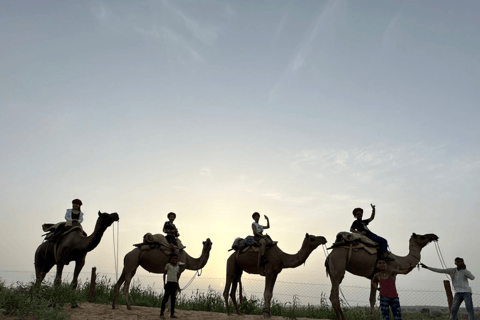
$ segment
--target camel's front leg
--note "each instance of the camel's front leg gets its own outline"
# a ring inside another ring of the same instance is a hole
[[[271,301],[273,294],[273,290],[276,280],[278,274],[269,272],[266,275],[265,289],[264,296],[264,307],[263,312],[264,318],[271,318],[271,313],[270,309],[271,305]]]
[[[55,275],[54,285],[58,285],[61,284],[62,273],[63,271],[64,266],[64,262],[63,261],[59,261],[58,263],[57,261],[56,277]]]
[[[332,305],[337,315],[338,320],[346,320],[346,319],[343,313],[340,305],[339,292],[339,283],[331,279],[332,283],[332,287],[330,297],[329,296]]]
[[[374,318],[375,301],[376,299],[376,289],[372,286],[371,285],[370,298],[370,307],[371,305],[370,316],[371,320],[375,319]]]
[[[78,284],[78,277],[85,264],[85,257],[82,258],[84,259],[77,260],[75,263],[75,267],[73,277],[71,284],[71,285],[75,290]]]

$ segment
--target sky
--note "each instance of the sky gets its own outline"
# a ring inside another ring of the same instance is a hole
[[[453,267],[454,258],[460,255],[473,275],[480,276],[480,257],[478,253],[480,166],[480,106],[480,26],[478,1],[368,1],[323,0],[307,1],[104,1],[20,1],[0,2],[0,208],[1,225],[0,270],[34,271],[33,256],[42,239],[42,224],[62,221],[74,198],[83,200],[84,231],[92,233],[98,212],[118,212],[121,222],[108,229],[98,247],[88,254],[84,271],[115,273],[114,236],[118,228],[119,263],[145,233],[161,233],[168,211],[177,213],[176,224],[190,256],[200,256],[203,241],[210,237],[214,245],[202,276],[217,278],[220,286],[233,239],[250,235],[253,211],[269,217],[272,227],[266,231],[286,253],[297,253],[306,233],[324,236],[330,245],[339,231],[348,231],[353,221],[352,209],[361,206],[369,217],[371,202],[378,209],[369,229],[388,240],[392,253],[406,255],[411,234],[435,233],[447,267]],[[326,283],[323,249],[317,248],[303,266],[282,272],[281,281]],[[424,270],[398,278],[397,287],[443,290],[444,276]],[[429,266],[442,267],[434,243],[422,250],[422,262]],[[347,274],[342,284],[369,286],[368,280]],[[470,282],[475,294],[479,292],[478,279]],[[74,272],[72,264],[63,271]],[[18,275],[8,273],[10,282]]]

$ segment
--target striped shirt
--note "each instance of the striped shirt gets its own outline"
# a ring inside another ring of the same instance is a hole
[[[457,270],[457,268],[438,269],[436,268],[428,267],[428,269],[434,272],[441,273],[445,273],[450,275],[452,279],[453,286],[456,293],[465,292],[472,292],[472,290],[468,283],[468,279],[473,280],[475,279],[474,275],[466,269]]]

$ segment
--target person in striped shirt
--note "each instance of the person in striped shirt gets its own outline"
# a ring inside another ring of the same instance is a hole
[[[452,280],[453,285],[455,293],[454,297],[451,311],[450,320],[457,320],[457,314],[461,303],[465,300],[465,304],[470,320],[475,320],[475,316],[474,311],[472,300],[472,290],[468,283],[468,279],[473,280],[475,279],[474,275],[469,271],[466,268],[463,258],[457,257],[455,261],[456,268],[452,268],[440,269],[429,267],[422,263],[419,264],[424,268],[438,273],[444,273],[449,274]]]

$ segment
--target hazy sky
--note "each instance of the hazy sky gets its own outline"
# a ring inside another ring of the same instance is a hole
[[[0,270],[33,271],[34,252],[42,239],[41,223],[62,221],[74,197],[83,200],[84,230],[92,233],[98,210],[120,214],[120,261],[147,232],[160,233],[168,212],[175,211],[181,238],[191,256],[199,256],[204,239],[210,237],[214,245],[203,276],[224,277],[226,261],[233,239],[251,234],[251,215],[255,210],[270,218],[272,228],[267,231],[288,254],[297,252],[306,233],[325,236],[331,245],[338,231],[349,230],[353,221],[352,208],[363,207],[369,217],[371,202],[377,205],[377,215],[370,230],[388,239],[392,252],[406,256],[411,233],[436,233],[447,265],[452,268],[455,256],[463,257],[470,272],[480,277],[480,259],[478,254],[480,151],[480,26],[478,1],[279,1],[190,1],[3,1],[0,5],[0,176],[1,231]],[[283,272],[278,280],[327,283],[321,247],[312,253],[305,266]],[[114,272],[112,229],[108,230],[99,246],[88,255],[84,271]],[[444,276],[426,271],[414,272],[398,281],[398,287],[443,289]],[[441,267],[433,243],[423,250],[422,263]],[[347,275],[344,285],[369,285],[368,281]],[[478,294],[479,279],[470,283]],[[74,272],[71,264],[64,272]]]

